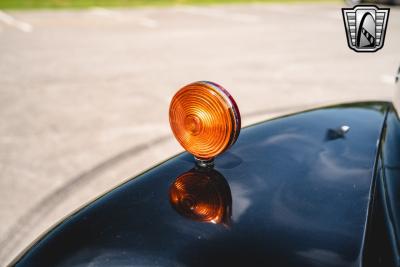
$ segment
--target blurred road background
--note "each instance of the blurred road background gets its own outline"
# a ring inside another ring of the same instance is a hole
[[[169,102],[175,91],[187,83],[199,80],[215,81],[226,87],[236,99],[240,107],[245,125],[286,113],[332,103],[365,100],[390,100],[395,92],[394,75],[400,63],[400,9],[392,7],[385,47],[377,53],[357,54],[348,48],[341,13],[342,3],[323,4],[244,4],[209,6],[148,7],[133,9],[119,9],[93,8],[74,10],[0,11],[0,266],[2,266],[47,228],[78,207],[129,178],[181,151],[170,131],[168,121]]]

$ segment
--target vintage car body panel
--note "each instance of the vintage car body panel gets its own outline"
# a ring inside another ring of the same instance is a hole
[[[376,171],[376,190],[375,190],[371,220],[368,242],[372,249],[367,249],[367,253],[373,256],[369,258],[370,266],[400,266],[400,178],[400,124],[398,115],[393,108],[388,112],[382,134],[381,143]]]
[[[194,168],[195,163],[191,155],[183,153],[120,186],[64,220],[14,262],[16,266],[125,266],[135,265],[140,266],[360,266],[363,261],[363,254],[371,210],[371,200],[379,145],[385,118],[393,105],[385,102],[365,102],[328,107],[309,111],[265,122],[243,129],[237,143],[228,151],[216,159],[215,168],[219,173],[231,197],[231,218],[224,225],[196,221],[177,212],[171,205],[169,198],[170,187],[180,175]],[[387,159],[383,165],[388,180],[386,186],[388,194],[393,194],[389,210],[392,227],[399,224],[399,193],[399,183],[394,178],[398,174],[399,154],[391,155],[388,146],[400,146],[399,139],[386,138],[382,154]],[[335,129],[346,124],[351,128],[345,135],[335,135]],[[388,137],[393,130],[398,137],[398,121],[394,129],[386,127]]]
[[[382,186],[381,196],[382,194],[382,200],[385,204],[385,210],[387,227],[389,230],[391,239],[391,243],[394,253],[396,265],[399,265],[400,261],[399,249],[400,245],[400,165],[400,128],[399,119],[396,113],[390,112],[387,117],[385,126],[382,150],[380,154],[381,170],[380,182]]]

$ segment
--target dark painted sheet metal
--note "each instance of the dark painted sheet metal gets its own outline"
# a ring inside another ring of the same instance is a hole
[[[191,156],[185,153],[162,164],[112,191],[63,222],[29,250],[18,262],[18,266],[104,266],[325,266],[358,266],[360,261],[378,142],[388,103],[358,103],[315,110],[266,122],[244,129],[236,144],[227,152],[217,159],[215,167],[218,173],[195,173],[197,178],[175,179],[194,168],[194,162]],[[170,194],[177,194],[182,191],[188,192],[187,198],[180,207],[172,206],[173,198]],[[350,131],[342,136],[331,135],[333,131],[344,124],[350,126]],[[221,207],[223,213],[211,212],[209,208]],[[210,221],[212,214],[223,214],[223,220],[216,217]],[[196,209],[189,208],[197,203]],[[197,212],[195,217],[190,211]]]
[[[387,116],[382,142],[382,147],[380,155],[380,165],[381,163],[380,174],[381,192],[380,197],[383,204],[383,212],[385,216],[385,221],[391,247],[394,265],[396,266],[400,266],[400,191],[400,122],[397,113],[392,109]]]

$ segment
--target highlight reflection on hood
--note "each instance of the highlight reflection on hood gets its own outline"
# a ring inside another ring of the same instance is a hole
[[[229,225],[230,223],[232,211],[232,200],[230,187],[224,177],[217,171],[213,169],[200,169],[195,168],[179,176],[172,184],[169,191],[169,197],[172,207],[182,216],[195,221]]]

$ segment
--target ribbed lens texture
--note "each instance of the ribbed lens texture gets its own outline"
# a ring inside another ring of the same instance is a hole
[[[170,201],[173,207],[183,216],[196,221],[217,223],[221,223],[224,217],[225,209],[227,202],[224,198],[224,192],[219,191],[217,184],[204,173],[188,172],[177,178],[170,188]]]
[[[208,159],[216,156],[224,151],[230,144],[231,133],[235,126],[234,118],[229,106],[223,96],[211,86],[206,83],[198,82],[189,85],[181,89],[173,98],[170,107],[170,122],[173,133],[181,145],[188,151],[198,158]]]

